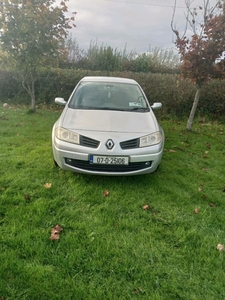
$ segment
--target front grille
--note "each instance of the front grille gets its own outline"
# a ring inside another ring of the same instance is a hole
[[[100,143],[99,141],[86,137],[81,135],[80,138],[80,145],[87,147],[94,148],[98,148],[98,147]]]
[[[131,139],[133,140],[128,140],[120,143],[121,148],[124,150],[136,148],[140,147],[139,146],[139,139]]]
[[[129,172],[136,171],[140,170],[145,169],[151,166],[151,162],[137,162],[129,163],[129,165],[104,165],[92,164],[87,161],[72,159],[66,159],[66,164],[80,169],[83,170],[105,172]]]

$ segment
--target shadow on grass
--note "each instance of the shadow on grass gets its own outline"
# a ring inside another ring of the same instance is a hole
[[[75,178],[79,178],[84,184],[92,184],[96,186],[101,186],[105,187],[109,185],[112,186],[123,186],[124,188],[135,189],[136,187],[141,188],[145,188],[147,184],[148,186],[152,184],[153,186],[159,180],[161,167],[155,172],[150,174],[139,175],[129,176],[106,176],[98,175],[78,174],[74,174]]]

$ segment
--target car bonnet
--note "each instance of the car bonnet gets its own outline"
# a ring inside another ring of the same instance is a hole
[[[147,112],[135,112],[121,111],[99,110],[89,110],[73,109],[67,108],[62,121],[62,127],[73,131],[78,130],[110,132],[139,133],[151,133],[159,130],[157,123],[153,114],[151,111]]]

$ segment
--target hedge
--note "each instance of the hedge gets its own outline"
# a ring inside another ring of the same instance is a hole
[[[136,73],[130,72],[103,72],[67,69],[56,69],[51,68],[47,69],[41,69],[35,86],[36,90],[36,98],[37,104],[45,103],[53,105],[55,97],[62,97],[67,99],[80,79],[85,76],[111,76],[133,78],[141,85],[149,100],[150,104],[154,102],[163,102],[163,107],[162,114],[173,114],[176,116],[188,116],[192,105],[196,89],[196,87],[188,80],[181,79],[179,75],[175,74]],[[214,115],[214,117],[225,115],[225,81],[221,80],[212,80],[203,89],[200,97],[200,101],[197,112],[201,115]],[[23,89],[20,82],[16,81],[16,74],[12,72],[0,71],[0,102],[19,103],[29,104],[30,100],[29,97]]]

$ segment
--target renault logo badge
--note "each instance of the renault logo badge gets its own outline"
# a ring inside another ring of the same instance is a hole
[[[107,148],[107,149],[111,150],[114,146],[115,145],[113,141],[114,140],[108,139],[110,140],[107,140],[106,144],[105,144]]]

